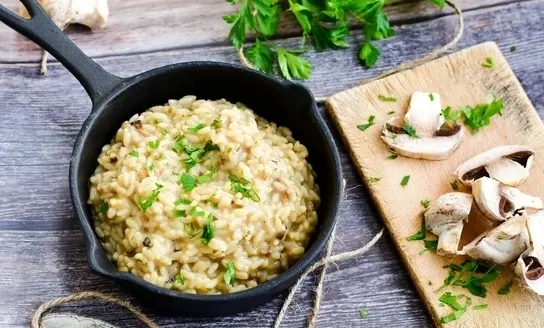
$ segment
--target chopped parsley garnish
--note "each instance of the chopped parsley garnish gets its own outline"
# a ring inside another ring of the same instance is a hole
[[[161,140],[161,138],[158,139],[154,141],[149,141],[148,143],[148,147],[152,149],[157,149],[159,147]]]
[[[475,310],[479,310],[486,309],[488,308],[488,304],[479,304],[481,305],[477,305],[472,308]]]
[[[487,104],[480,104],[475,107],[465,106],[462,110],[464,117],[464,122],[474,133],[478,132],[480,128],[484,127],[490,124],[491,117],[497,114],[502,114],[504,103],[502,99],[494,98],[491,103]]]
[[[514,45],[510,47],[510,52],[515,52],[517,49],[518,48]]]
[[[156,183],[156,187],[152,192],[145,200],[141,200],[141,199],[137,202],[140,209],[144,212],[156,201],[161,191],[161,190],[164,186],[160,184]]]
[[[197,235],[201,232],[197,230],[193,222],[184,224],[184,229],[187,234],[190,238],[193,238],[197,236]]]
[[[511,281],[507,283],[498,290],[498,294],[501,295],[505,295],[509,294],[513,283]]]
[[[230,173],[229,178],[231,185],[232,190],[238,193],[242,194],[242,197],[248,198],[256,202],[260,201],[260,198],[256,191],[251,187],[251,182],[245,179]]]
[[[366,177],[365,180],[369,185],[373,185],[375,183],[379,182],[381,179],[381,177]]]
[[[466,309],[460,309],[462,310],[457,310],[448,315],[441,318],[441,323],[448,323],[456,320],[460,318],[466,311]]]
[[[454,181],[450,183],[450,184],[453,190],[456,191],[460,188],[459,187],[457,183],[457,180]]]
[[[139,152],[134,150],[130,152],[127,154],[133,157],[139,157]]]
[[[396,154],[391,154],[393,155],[389,155],[387,158],[387,159],[392,160],[397,159],[398,157],[398,155]]]
[[[189,213],[189,215],[196,217],[200,217],[205,216],[205,212],[197,209],[198,208],[192,208]]]
[[[434,94],[432,93],[430,93],[428,94],[430,101],[434,101],[435,97],[434,99]]]
[[[429,207],[430,203],[431,202],[427,199],[422,200],[420,201],[421,205],[425,208],[423,209],[427,209]]]
[[[364,319],[365,318],[368,316],[369,312],[365,310],[363,310],[359,311],[359,313],[360,317]]]
[[[483,67],[488,68],[493,68],[494,66],[494,61],[492,57],[486,57],[484,62],[482,64]]]
[[[233,285],[235,281],[236,277],[236,269],[234,263],[231,261],[230,260],[227,264],[227,271],[224,272],[223,276],[224,280],[227,285]]]
[[[206,126],[202,123],[200,123],[192,127],[189,127],[188,130],[189,131],[193,133],[197,133],[200,130]]]
[[[179,183],[180,184],[182,185],[184,190],[189,192],[191,191],[197,186],[196,177],[186,173],[183,173],[180,178]]]
[[[185,197],[175,201],[174,205],[187,204],[187,205],[192,203],[193,202],[189,199]]]
[[[155,166],[153,162],[150,166],[149,164],[149,171],[154,171],[155,170]]]
[[[418,137],[416,132],[414,128],[410,125],[408,123],[404,123],[403,127],[402,127],[405,132],[412,137],[416,138]]]
[[[446,121],[455,122],[459,119],[462,113],[461,111],[453,112],[452,113],[452,108],[449,106],[447,106],[447,107],[441,110],[441,112],[444,117]]]
[[[357,126],[361,131],[365,131],[370,127],[375,124],[375,117],[374,115],[370,115],[367,123],[361,124]]]
[[[395,114],[395,111],[391,111],[386,114],[391,115]]]
[[[184,210],[174,209],[173,213],[175,218],[184,217],[188,216],[187,215],[187,214],[186,210]]]
[[[408,183],[410,179],[410,175],[406,175],[408,176],[404,176],[401,181],[401,185],[404,186],[408,185]]]
[[[208,173],[201,175],[196,178],[197,183],[200,184],[207,183],[211,181],[213,177],[213,176],[216,172],[216,171],[215,167],[212,167],[212,168]]]
[[[104,202],[97,208],[97,212],[100,213],[105,213],[107,212],[109,208],[109,204],[107,202]]]
[[[214,229],[213,215],[209,214],[207,221],[203,228],[201,237],[201,241],[204,245],[208,245],[208,244],[213,238],[215,234]]]
[[[425,224],[423,219],[422,217],[422,221],[420,230],[414,234],[406,238],[407,241],[422,240],[424,240],[426,236],[426,229]]]
[[[187,169],[190,169],[200,163],[200,160],[208,153],[212,151],[216,151],[220,150],[218,146],[209,141],[203,146],[197,147],[190,146],[188,140],[182,135],[179,134],[175,136],[175,144],[173,148],[174,151],[179,154],[184,153],[188,155],[188,157],[181,160]]]
[[[211,127],[218,128],[222,126],[222,121],[220,120],[214,119],[211,125]]]
[[[392,96],[378,95],[379,100],[386,102],[396,102],[397,100],[398,99]]]
[[[438,243],[438,241],[436,240],[424,240],[424,248],[419,254],[421,255],[428,251],[436,251]]]
[[[444,285],[451,285],[460,286],[469,290],[473,295],[485,298],[487,293],[487,288],[483,285],[493,282],[503,270],[501,266],[495,265],[489,267],[479,263],[473,259],[464,262],[461,266],[453,264],[448,265],[449,271],[448,276],[444,281]]]
[[[458,319],[465,313],[467,308],[472,304],[472,299],[465,295],[453,295],[449,291],[439,297],[440,302],[449,306],[455,311],[441,318],[441,323],[448,323],[454,321]],[[465,300],[464,304],[459,303],[463,299]]]
[[[180,273],[178,273],[175,278],[175,281],[179,284],[184,284],[185,280],[182,274]]]

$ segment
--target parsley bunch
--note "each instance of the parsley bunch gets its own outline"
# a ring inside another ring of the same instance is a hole
[[[225,0],[233,5],[239,4],[238,13],[224,16],[224,21],[232,26],[228,37],[236,49],[240,50],[250,35],[255,36],[255,44],[245,51],[245,55],[255,68],[266,73],[274,73],[276,62],[282,76],[288,79],[307,79],[311,76],[312,64],[307,60],[300,57],[307,49],[307,39],[311,40],[311,44],[316,51],[345,48],[349,47],[348,39],[351,22],[362,28],[364,37],[357,56],[365,67],[369,68],[375,65],[380,55],[380,51],[372,41],[386,39],[396,34],[383,10],[387,0],[230,0]],[[287,12],[291,19],[295,19],[302,31],[301,49],[288,49],[280,47],[269,39],[277,34],[282,12]],[[445,0],[428,0],[443,9]]]

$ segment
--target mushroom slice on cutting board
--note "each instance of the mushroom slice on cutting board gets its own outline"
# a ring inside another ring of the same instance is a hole
[[[453,192],[442,195],[432,202],[424,214],[426,229],[438,236],[437,254],[442,255],[456,255],[464,223],[468,220],[473,198],[470,194],[458,192]]]
[[[529,216],[530,217],[527,222],[527,226],[530,242],[530,248],[525,252],[521,256],[515,264],[515,273],[522,285],[539,295],[544,295],[544,211],[539,211]]]
[[[459,124],[450,125],[444,122],[444,118],[441,112],[441,106],[440,97],[437,93],[415,92],[412,95],[409,108],[404,118],[404,124],[396,124],[399,118],[394,118],[388,121],[384,126],[382,130],[382,138],[392,152],[402,156],[420,159],[433,160],[442,160],[450,156],[459,146],[462,140],[464,134],[463,130]],[[408,126],[415,131],[416,136],[411,135],[405,130],[404,126]]]
[[[482,177],[472,183],[472,193],[479,210],[490,220],[494,222],[499,223],[517,215],[521,215],[523,210],[542,210],[544,206],[540,198],[528,195],[515,188],[504,185],[498,181],[487,177]]]
[[[462,183],[469,186],[475,181],[482,177],[490,177],[497,180],[506,185],[514,187],[523,183],[529,175],[530,170],[534,157],[534,151],[526,146],[514,145],[496,147],[477,155],[463,163],[456,169],[455,174]]]
[[[499,264],[505,264],[510,263],[517,259],[527,248],[529,244],[529,240],[526,225],[528,217],[525,213],[521,216],[515,217],[506,221],[492,230],[483,233],[470,243],[464,246],[462,250],[457,253],[460,255],[467,255],[473,258],[486,261],[490,261]]]

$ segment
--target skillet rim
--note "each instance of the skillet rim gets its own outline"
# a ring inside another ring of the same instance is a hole
[[[280,79],[236,64],[208,61],[193,61],[168,65],[153,69],[128,78],[123,78],[119,84],[110,90],[98,101],[94,104],[90,114],[83,123],[76,139],[70,161],[69,176],[69,183],[72,206],[79,222],[85,239],[87,260],[92,271],[99,275],[120,283],[125,289],[142,288],[145,292],[174,298],[180,300],[208,303],[238,301],[247,300],[265,295],[274,296],[292,286],[295,281],[299,279],[303,272],[318,260],[320,254],[330,238],[337,221],[337,216],[343,193],[343,177],[340,156],[332,134],[323,118],[319,113],[315,99],[310,90],[304,85]],[[100,252],[105,252],[92,226],[92,218],[88,217],[85,212],[86,203],[79,202],[80,194],[78,187],[78,179],[83,147],[85,143],[90,142],[89,135],[90,128],[96,122],[96,118],[102,115],[107,104],[136,84],[146,79],[174,70],[192,69],[202,67],[242,71],[256,77],[279,85],[284,88],[298,88],[311,97],[311,106],[308,111],[309,117],[314,120],[318,131],[326,142],[326,156],[331,155],[334,168],[334,189],[331,194],[331,209],[329,217],[323,222],[317,231],[315,239],[300,260],[273,279],[266,282],[245,290],[228,294],[206,295],[185,293],[157,286],[134,274],[118,271],[115,266],[113,271],[102,267],[97,258]]]

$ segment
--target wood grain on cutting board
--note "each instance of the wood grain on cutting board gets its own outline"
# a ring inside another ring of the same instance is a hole
[[[508,268],[494,284],[489,285],[487,298],[480,298],[459,287],[448,287],[437,292],[447,275],[447,270],[442,266],[453,262],[459,263],[463,258],[447,259],[430,252],[420,255],[423,245],[422,241],[407,241],[406,237],[419,230],[421,222],[421,200],[426,199],[432,200],[445,193],[452,191],[451,182],[455,181],[454,171],[457,166],[471,157],[495,146],[514,144],[527,145],[535,150],[536,156],[529,180],[519,188],[533,195],[544,197],[544,126],[514,74],[495,43],[490,42],[475,46],[412,69],[337,94],[327,99],[327,107],[338,127],[357,167],[384,221],[417,288],[437,326],[490,328],[503,327],[544,327],[544,300],[521,288],[515,282],[508,296],[497,295],[497,290],[512,279],[512,273]],[[391,117],[404,115],[413,91],[436,92],[441,95],[442,107],[451,106],[455,109],[465,105],[474,105],[487,102],[495,96],[504,100],[503,116],[494,116],[490,125],[473,134],[467,130],[461,146],[450,158],[442,161],[428,161],[399,157],[394,160],[386,159],[391,153],[380,137],[382,125]],[[454,294],[465,294],[471,296],[473,304],[459,320],[446,324],[440,324],[440,318],[452,312],[448,306],[440,307],[438,299],[444,291],[450,291]],[[462,246],[491,225],[478,212],[474,206],[463,232]],[[358,130],[357,125],[367,122],[370,115],[375,115],[377,123],[365,131]],[[379,101],[378,94],[397,97],[397,102]],[[493,68],[486,68],[481,65],[490,56],[495,63]],[[400,183],[405,175],[411,176],[408,185],[403,187]],[[473,305],[489,304],[486,310],[474,310]],[[368,178],[381,178],[378,182],[370,183]],[[388,113],[395,110],[394,115]]]

